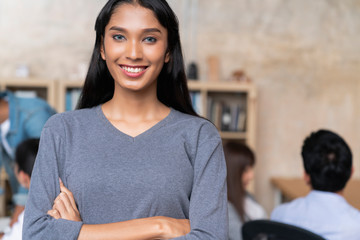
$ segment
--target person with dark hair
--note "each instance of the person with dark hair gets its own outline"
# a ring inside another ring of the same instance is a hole
[[[29,189],[31,180],[31,176],[34,164],[38,150],[39,144],[39,138],[31,138],[26,140],[25,140],[18,145],[15,152],[15,163],[14,172],[19,182],[25,189]],[[24,210],[19,215],[17,221],[13,224],[11,228],[9,228],[1,238],[3,240],[22,240],[22,231],[24,215]]]
[[[19,143],[29,138],[36,138],[40,137],[41,131],[45,123],[56,111],[43,99],[37,97],[31,98],[20,97],[10,91],[6,90],[4,91],[0,91],[0,148],[0,168],[4,167],[8,177],[12,194],[12,202],[14,206],[11,219],[10,226],[16,221],[20,213],[23,212],[28,195],[28,190],[22,187],[18,182],[14,172],[15,159],[14,161],[15,150]]]
[[[352,161],[352,153],[345,140],[335,133],[328,130],[317,130],[305,139],[301,152],[305,171],[304,176],[305,180],[312,188],[311,192],[305,197],[296,199],[291,202],[280,205],[272,212],[271,219],[295,225],[311,231],[329,240],[360,239],[360,230],[359,226],[360,220],[360,211],[349,205],[343,196],[344,189],[353,172]]]
[[[255,155],[251,149],[246,145],[238,142],[230,141],[224,144],[224,151],[227,167],[227,178],[228,200],[229,231],[229,240],[242,240],[241,232],[241,228],[244,223],[251,220],[268,218],[265,211],[246,190],[247,187],[254,175],[253,168],[255,164]]]
[[[188,90],[180,42],[177,18],[165,0],[109,0],[99,14],[95,25],[96,37],[94,50],[77,110],[56,115],[48,121],[42,133],[38,155],[33,174],[29,197],[25,213],[23,239],[126,239],[200,239],[227,239],[226,165],[220,135],[212,123],[196,115],[192,107]]]

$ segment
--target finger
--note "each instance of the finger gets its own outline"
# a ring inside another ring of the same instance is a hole
[[[58,197],[62,202],[65,207],[65,210],[68,212],[70,212],[73,208],[70,200],[68,195],[64,192],[61,192]]]
[[[61,218],[60,213],[56,210],[52,209],[48,211],[47,214],[56,219],[60,219]]]
[[[74,209],[77,209],[77,207],[72,193],[68,189],[64,187],[64,191],[63,189],[61,193],[59,196],[63,199],[65,204],[68,209],[71,207]],[[70,206],[67,205],[69,204]]]
[[[57,198],[56,198],[54,202],[53,209],[58,211],[59,212],[61,217],[66,215],[67,214],[67,210],[65,205],[61,197],[60,197],[62,193],[61,192]]]
[[[60,177],[59,180],[60,190],[61,192],[66,190],[66,188],[64,184],[61,179]]]
[[[62,187],[66,187],[65,186],[62,180],[61,179],[60,177],[59,180],[60,188]]]
[[[68,196],[69,200],[71,204],[74,209],[78,209],[77,208],[75,201],[75,200],[71,191],[65,187],[65,186],[60,178],[59,177],[60,187],[60,191],[66,193]]]
[[[67,201],[67,197],[66,193],[61,193],[56,199],[54,202],[53,209],[54,210],[58,211],[60,215],[60,218],[68,220],[77,221],[81,221],[81,216],[80,216],[78,211],[77,210],[72,208],[70,203],[68,199]]]

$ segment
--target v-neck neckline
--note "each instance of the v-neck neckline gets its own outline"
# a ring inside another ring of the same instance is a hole
[[[134,137],[127,134],[115,127],[106,117],[102,109],[102,105],[100,105],[96,107],[96,112],[100,119],[104,124],[106,128],[110,130],[111,132],[126,138],[131,141],[134,142],[140,139],[152,134],[155,131],[165,125],[168,121],[172,119],[174,113],[174,109],[170,107],[170,111],[166,117],[165,117],[154,125],[139,134],[135,136]]]

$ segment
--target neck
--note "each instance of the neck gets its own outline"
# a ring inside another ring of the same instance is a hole
[[[341,190],[336,192],[332,192],[334,193],[344,197],[344,189]],[[311,190],[315,190],[316,189],[311,188],[313,189]],[[316,191],[320,191],[318,190],[316,190]]]
[[[129,91],[128,94],[117,94],[115,90],[113,99],[102,105],[102,110],[107,119],[120,131],[132,137],[135,137],[149,129],[163,119],[170,113],[170,109],[159,101],[156,96],[156,91],[151,94],[144,94],[140,92],[133,91]]]
[[[158,100],[156,94],[136,92],[124,92],[118,93],[115,91],[113,98],[109,101],[103,105],[103,110],[106,116],[111,119],[118,120],[122,120],[136,122],[156,118],[159,116],[167,115],[169,109]]]
[[[335,193],[339,195],[344,197],[344,190],[339,190],[341,191],[335,192]]]

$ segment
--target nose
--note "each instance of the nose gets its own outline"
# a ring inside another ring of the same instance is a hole
[[[127,58],[133,60],[137,60],[142,59],[143,55],[143,53],[141,43],[140,43],[136,41],[132,41],[128,43],[127,48]]]

